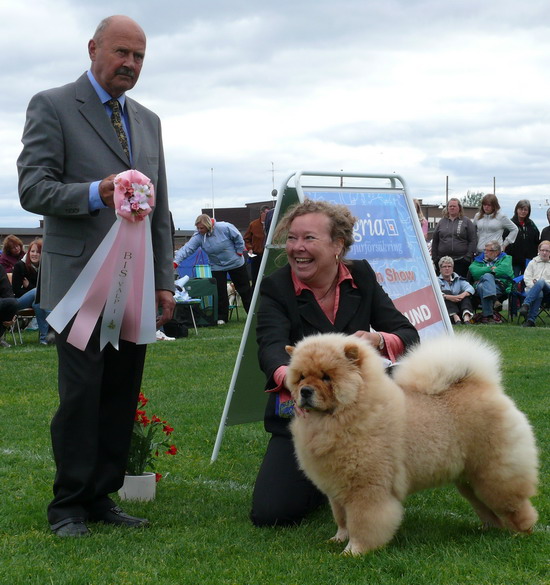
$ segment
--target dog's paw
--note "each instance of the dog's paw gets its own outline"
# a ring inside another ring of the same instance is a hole
[[[345,542],[348,540],[349,536],[347,529],[341,528],[339,528],[337,532],[329,541],[332,542]]]
[[[342,556],[355,557],[361,556],[365,551],[360,551],[355,548],[349,543],[348,544],[341,554]]]

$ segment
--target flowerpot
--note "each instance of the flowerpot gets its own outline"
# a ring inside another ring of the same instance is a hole
[[[124,481],[123,485],[118,492],[121,499],[124,500],[149,501],[154,500],[156,493],[156,475],[152,472],[145,472],[140,476],[126,475]]]

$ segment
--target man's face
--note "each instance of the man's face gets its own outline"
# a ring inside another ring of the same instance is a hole
[[[104,31],[98,40],[90,40],[88,46],[90,58],[92,62],[91,70],[96,80],[111,96],[116,98],[134,87],[139,77],[145,55],[146,41],[144,33],[136,23],[128,19],[114,19]]]
[[[484,248],[485,258],[491,261],[495,260],[500,253],[500,250],[489,245],[488,245]]]

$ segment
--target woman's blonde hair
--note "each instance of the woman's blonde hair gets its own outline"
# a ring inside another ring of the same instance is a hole
[[[314,200],[306,198],[303,203],[296,204],[290,207],[278,224],[273,239],[279,243],[284,243],[291,225],[295,218],[308,214],[315,213],[323,214],[328,217],[330,237],[333,242],[339,239],[343,242],[343,248],[342,257],[346,255],[354,241],[353,238],[353,229],[357,219],[349,210],[345,205],[335,204],[320,200]]]
[[[442,265],[445,264],[451,264],[453,267],[454,269],[454,260],[449,256],[444,256],[439,260],[438,265],[441,270]]]
[[[201,225],[202,226],[206,228],[209,233],[211,232],[213,228],[212,219],[206,214],[201,214],[196,218],[195,222],[195,226]]]

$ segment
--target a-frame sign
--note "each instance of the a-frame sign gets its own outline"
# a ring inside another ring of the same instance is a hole
[[[285,263],[284,246],[272,244],[274,228],[289,207],[307,198],[324,200],[347,205],[358,220],[354,229],[354,244],[346,257],[353,259],[367,259],[377,274],[377,278],[396,306],[418,329],[421,339],[446,333],[453,334],[433,266],[412,200],[407,192],[404,180],[399,175],[370,175],[303,171],[291,174],[283,184],[274,211],[257,282],[238,353],[211,460],[217,459],[226,426],[263,420],[266,398],[264,391],[265,376],[258,366],[256,336],[256,306],[259,294],[259,283],[264,275],[268,275]]]

